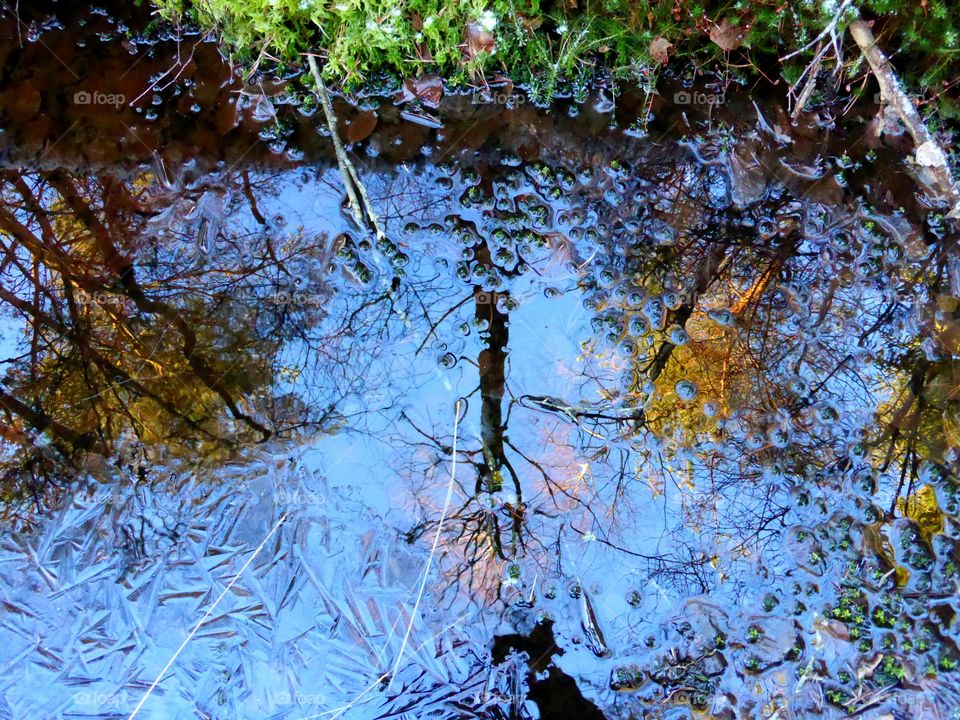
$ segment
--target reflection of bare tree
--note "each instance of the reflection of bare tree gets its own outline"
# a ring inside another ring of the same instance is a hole
[[[883,442],[899,447],[913,421],[925,362],[907,371],[908,396],[890,429],[874,433],[863,411],[882,403],[892,378],[903,376],[903,359],[920,357],[916,350],[896,358],[877,349],[917,342],[897,325],[909,306],[926,302],[918,274],[925,260],[903,267],[900,239],[884,219],[850,204],[818,202],[795,177],[736,207],[718,189],[728,178],[718,166],[627,158],[608,168],[599,158],[591,177],[558,197],[551,184],[566,168],[533,164],[520,181],[508,172],[489,172],[465,195],[483,208],[483,218],[446,216],[447,228],[473,228],[482,241],[471,245],[464,277],[486,264],[509,285],[515,265],[492,256],[528,257],[539,273],[565,254],[582,267],[580,284],[595,315],[594,332],[586,341],[595,360],[582,375],[584,394],[601,390],[602,399],[540,397],[531,386],[512,391],[505,371],[510,342],[509,314],[493,302],[475,305],[474,314],[486,327],[479,359],[481,448],[461,452],[478,470],[477,481],[456,517],[468,531],[458,534],[470,573],[478,571],[478,552],[511,564],[521,558],[546,571],[556,562],[557,548],[543,535],[551,517],[568,517],[564,532],[593,539],[641,562],[650,575],[687,592],[709,590],[732,558],[755,554],[781,538],[792,501],[787,490],[820,473],[845,472]],[[631,546],[629,519],[638,504],[638,479],[669,521],[656,551]],[[532,447],[505,436],[513,412],[552,416],[564,433],[553,433],[549,445]],[[431,448],[434,469],[450,445],[429,428],[417,426],[418,439]],[[540,239],[554,252],[553,262],[502,239],[506,236]],[[552,207],[545,226],[516,226],[515,215],[535,216],[538,201]],[[917,471],[920,459],[908,457],[894,466],[906,478]],[[419,197],[424,227],[432,220],[429,197]],[[502,523],[512,526],[513,543],[498,542]],[[547,550],[539,560],[525,542],[532,537]],[[613,192],[619,201],[605,205],[597,199]],[[583,468],[571,481],[570,460]],[[442,327],[431,321],[430,334],[442,335]],[[568,461],[551,462],[550,453],[561,453]],[[506,488],[511,497],[488,499]],[[401,193],[384,191],[396,203]]]
[[[472,492],[464,492],[468,497],[491,496],[504,490],[507,477],[512,491],[512,498],[498,507],[478,507],[470,501],[454,515],[454,521],[460,524],[456,540],[463,543],[466,552],[476,552],[480,557],[489,552],[501,561],[514,557],[525,541],[523,485],[505,450],[509,444],[505,437],[508,421],[504,416],[503,404],[506,393],[506,372],[509,336],[508,323],[510,315],[499,308],[496,294],[484,292],[478,286],[474,290],[474,313],[479,325],[485,328],[483,349],[479,353],[476,363],[479,375],[481,448],[461,451],[476,475]],[[412,420],[406,418],[408,423],[437,450],[446,455],[450,449],[415,425]],[[509,530],[509,541],[505,546],[501,524],[505,520]],[[425,523],[415,529],[415,535],[426,531],[430,523]],[[430,469],[440,467],[442,455],[437,455]]]
[[[384,243],[338,230],[334,239],[278,229],[270,198],[283,177],[207,178],[202,186],[177,198],[150,195],[136,182],[79,178],[68,173],[8,174],[0,217],[3,228],[0,300],[26,322],[30,334],[0,389],[3,438],[26,449],[4,465],[7,488],[29,476],[37,488],[64,459],[79,469],[90,451],[112,458],[127,438],[218,454],[291,430],[329,430],[334,418],[351,421],[350,432],[385,432],[402,449],[400,476],[420,492],[425,518],[404,536],[411,544],[437,527],[431,492],[446,484],[450,429],[410,410],[436,372],[461,370],[480,433],[459,443],[458,501],[449,514],[440,563],[454,587],[480,602],[508,600],[528,607],[559,584],[578,601],[579,627],[598,656],[606,649],[600,626],[613,614],[592,606],[576,562],[587,553],[620,563],[664,592],[701,595],[728,583],[744,591],[747,568],[776,564],[798,506],[816,490],[866,476],[864,507],[881,491],[889,493],[872,523],[930,510],[921,485],[950,474],[949,446],[956,443],[958,311],[948,280],[953,249],[940,242],[908,253],[890,218],[853,203],[821,204],[796,187],[777,186],[736,207],[721,190],[727,178],[719,166],[641,157],[612,163],[601,156],[575,171],[560,163],[371,176],[369,187],[385,198],[392,239]],[[554,397],[510,364],[527,342],[511,292],[524,282],[551,287],[559,274],[588,313],[574,329],[584,360]],[[879,578],[896,569],[896,551],[883,547],[880,531],[868,526],[861,536],[875,545]],[[450,326],[461,321],[473,336],[469,353]],[[672,657],[689,668],[720,651]],[[374,430],[359,430],[361,415],[379,422]],[[406,236],[394,225],[421,220]],[[198,259],[194,243],[216,252]]]
[[[599,295],[598,314],[615,332],[609,345],[597,344],[598,358],[624,352],[614,344],[623,340],[641,348],[636,361],[627,361],[628,401],[644,403],[650,431],[668,440],[640,453],[644,472],[657,478],[657,490],[666,496],[671,486],[682,495],[685,523],[701,536],[706,528],[728,555],[754,551],[779,538],[790,502],[782,490],[816,473],[831,474],[871,461],[885,474],[898,440],[906,441],[907,454],[887,483],[896,504],[902,490],[911,492],[921,458],[910,453],[915,447],[897,426],[914,408],[930,363],[915,350],[899,355],[890,348],[918,345],[917,335],[905,334],[898,318],[928,303],[923,276],[931,257],[945,258],[939,249],[904,266],[902,239],[883,219],[852,207],[826,207],[781,193],[745,208],[706,212],[699,221],[675,228],[678,253],[662,267],[644,271],[640,297],[658,299],[669,307],[660,318],[652,318],[637,304],[622,301],[629,293],[598,277],[590,287]],[[893,426],[874,427],[863,413],[881,405],[894,378],[902,377],[908,393]],[[624,276],[637,272],[612,243],[603,260]],[[680,285],[675,310],[665,299]],[[880,439],[889,444],[885,456],[874,453]],[[674,547],[689,547],[688,540],[675,536]],[[630,330],[638,316],[643,322],[639,334]],[[643,340],[652,334],[654,341],[644,350]],[[675,460],[694,464],[687,472]],[[674,286],[659,280],[672,275]]]
[[[270,379],[273,351],[303,324],[271,296],[289,275],[310,278],[311,257],[323,257],[324,245],[303,243],[281,258],[268,235],[263,238],[260,254],[242,234],[211,227],[225,208],[203,211],[198,231],[221,251],[213,262],[197,257],[192,237],[177,238],[174,219],[184,205],[199,207],[210,193],[219,198],[226,190],[201,186],[185,196],[154,196],[142,185],[112,178],[84,179],[62,171],[33,175],[9,170],[4,176],[5,192],[0,214],[3,285],[0,300],[24,320],[29,330],[25,354],[11,360],[0,402],[5,415],[4,438],[25,448],[19,460],[4,471],[8,481],[30,476],[39,488],[58,458],[77,468],[85,451],[109,455],[128,431],[144,443],[195,444],[219,452],[299,426],[323,427],[331,408],[314,413],[268,398],[255,402]],[[39,437],[45,433],[50,439],[49,448]],[[233,426],[223,423],[225,412]]]

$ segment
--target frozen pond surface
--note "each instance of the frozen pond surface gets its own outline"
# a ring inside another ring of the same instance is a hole
[[[602,87],[580,109],[491,106],[467,95],[447,97],[434,122],[408,122],[389,99],[337,104],[350,150],[386,236],[357,230],[317,116],[276,84],[243,88],[200,46],[210,65],[157,92],[155,109],[74,107],[52,100],[12,104],[44,49],[11,43],[0,207],[2,493],[7,521],[0,539],[0,718],[314,718],[811,717],[954,717],[960,698],[956,679],[960,290],[955,231],[920,202],[894,151],[880,138],[859,144],[857,124],[786,129],[775,107],[732,95],[724,109],[658,104],[645,130],[635,122],[643,101],[629,94],[613,104]],[[91,76],[65,79],[61,100],[114,60],[108,38],[83,61]],[[126,83],[143,86],[170,57],[151,43],[153,53]],[[57,50],[70,34],[51,26],[42,37]]]

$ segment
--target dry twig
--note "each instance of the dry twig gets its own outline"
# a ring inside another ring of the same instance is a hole
[[[366,190],[353,163],[347,155],[339,136],[337,126],[337,121],[330,98],[323,81],[315,59],[312,55],[308,55],[307,60],[316,85],[318,94],[334,147],[337,161],[346,189],[353,217],[361,228],[371,227],[379,239],[385,238],[385,234],[380,224],[379,219],[373,208]]]
[[[951,208],[947,217],[960,219],[960,190],[943,149],[928,128],[911,100],[904,91],[887,57],[877,45],[869,24],[858,19],[849,26],[850,33],[860,48],[879,84],[883,102],[895,110],[913,138],[916,146],[915,160],[920,169],[920,179],[935,193],[939,193]]]

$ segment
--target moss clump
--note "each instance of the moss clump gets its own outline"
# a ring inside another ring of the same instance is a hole
[[[895,621],[895,617],[881,607],[877,606],[873,612],[872,617],[874,624],[883,628],[890,628],[894,627]]]
[[[881,686],[894,684],[905,678],[906,672],[901,663],[894,656],[888,655],[883,658],[879,668],[875,671],[874,678]]]
[[[846,704],[850,701],[851,697],[848,693],[840,689],[834,688],[826,690],[824,694],[829,703],[838,707],[846,709]]]

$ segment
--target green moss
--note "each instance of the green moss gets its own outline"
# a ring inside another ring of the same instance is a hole
[[[764,1],[602,0],[578,6],[521,0],[277,0],[153,0],[166,18],[192,22],[205,29],[215,28],[232,54],[249,64],[266,57],[297,66],[304,52],[320,55],[326,78],[351,88],[378,83],[381,77],[404,78],[435,71],[454,85],[467,85],[486,73],[506,73],[538,102],[547,102],[560,91],[582,100],[599,69],[615,78],[652,88],[663,66],[651,54],[651,43],[657,39],[683,70],[721,70],[736,83],[769,71],[769,62],[811,45],[793,58],[777,63],[786,82],[796,83],[812,56],[812,41],[831,20],[837,3],[769,3]],[[888,0],[865,0],[860,9],[862,15],[879,19],[875,28],[883,46],[898,50],[895,58],[910,87],[938,92],[944,83],[960,75],[960,6],[948,0],[928,0],[925,4]],[[738,49],[726,53],[710,38],[710,31],[722,23],[739,30]],[[484,42],[467,42],[467,26],[490,33]],[[850,11],[840,22],[840,28],[856,16]]]
[[[875,679],[882,685],[888,685],[893,684],[905,678],[905,670],[898,660],[894,656],[888,655],[883,658],[880,666],[875,673]]]
[[[849,702],[850,698],[849,694],[842,690],[838,689],[828,689],[825,693],[826,698],[830,704],[840,707],[845,707],[846,703]]]
[[[844,607],[840,606],[835,608],[831,611],[834,618],[846,622],[852,621],[853,617],[853,611],[848,607]]]
[[[881,607],[877,607],[874,611],[872,617],[874,624],[880,627],[891,628],[894,626],[895,618],[886,612]]]

